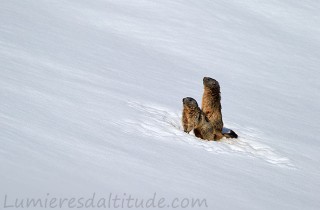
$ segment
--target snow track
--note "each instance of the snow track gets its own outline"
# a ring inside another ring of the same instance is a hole
[[[291,169],[295,168],[294,166],[288,158],[281,155],[269,146],[259,142],[259,136],[263,136],[263,134],[259,133],[252,128],[248,129],[235,126],[227,127],[233,129],[238,132],[239,138],[237,139],[222,139],[221,141],[213,142],[204,141],[199,139],[192,134],[191,135],[184,133],[181,124],[181,114],[177,114],[180,112],[169,110],[157,105],[148,104],[136,102],[129,102],[128,106],[132,108],[132,112],[138,112],[138,119],[126,119],[123,124],[127,124],[124,127],[128,128],[126,132],[135,132],[141,135],[150,136],[163,140],[164,138],[173,139],[184,142],[212,153],[218,154],[237,155],[235,154],[242,155],[263,160],[275,166],[291,168]]]

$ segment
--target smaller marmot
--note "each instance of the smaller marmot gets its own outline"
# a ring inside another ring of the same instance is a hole
[[[192,129],[193,130],[196,137],[207,140],[215,140],[215,136],[213,132],[213,128],[211,124],[205,116],[201,109],[200,109],[196,100],[190,97],[185,97],[187,98],[183,98],[183,105],[182,120],[182,124],[185,132],[189,133]]]
[[[232,130],[228,133],[222,134],[223,133],[215,130],[214,129],[212,125],[201,109],[200,109],[196,100],[190,97],[187,97],[183,99],[183,101],[182,124],[185,132],[189,133],[192,129],[193,130],[196,137],[207,140],[218,140],[224,137],[229,138],[234,138],[235,134]]]

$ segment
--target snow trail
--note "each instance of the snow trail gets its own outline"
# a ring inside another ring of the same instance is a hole
[[[239,137],[238,139],[222,139],[221,141],[213,142],[206,141],[196,138],[191,131],[190,135],[183,132],[181,121],[181,115],[179,112],[170,110],[158,105],[147,104],[134,101],[132,102],[128,102],[128,106],[132,108],[134,112],[137,111],[140,118],[136,119],[128,119],[124,120],[124,123],[128,124],[126,132],[134,132],[138,131],[141,135],[150,136],[161,139],[165,138],[169,139],[182,141],[189,144],[215,154],[239,155],[248,156],[254,158],[260,159],[275,166],[290,168],[295,168],[294,164],[291,163],[290,159],[281,155],[269,146],[264,144],[259,141],[261,134],[252,128],[243,128],[239,125],[227,127],[234,130],[238,133]]]

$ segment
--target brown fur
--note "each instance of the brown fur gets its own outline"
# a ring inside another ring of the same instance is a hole
[[[200,108],[199,108],[197,103],[195,99],[188,97],[183,99],[183,106],[182,121],[183,127],[185,132],[189,133],[192,129],[193,130],[196,137],[207,140],[215,140],[219,137],[214,134],[212,125],[211,124],[206,117]]]
[[[205,114],[209,120],[212,124],[216,132],[222,132],[223,124],[221,108],[221,101],[220,86],[218,82],[218,81],[208,77],[204,77],[203,81],[204,87],[204,91],[202,99],[202,109]]]
[[[202,99],[202,109],[205,115],[208,119],[212,125],[215,135],[216,133],[217,139],[221,139],[223,137],[232,138],[236,138],[238,137],[236,133],[235,132],[231,130],[230,133],[222,134],[223,124],[221,108],[222,109],[221,103],[221,99],[220,86],[218,81],[214,79],[208,77],[204,77],[203,79],[204,91]]]

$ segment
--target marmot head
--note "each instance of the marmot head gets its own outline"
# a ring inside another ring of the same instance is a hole
[[[206,88],[206,87],[212,90],[214,90],[220,92],[220,86],[218,81],[209,77],[204,77],[203,80],[204,87]]]
[[[198,104],[196,100],[190,97],[185,97],[187,98],[183,98],[183,101],[182,99],[184,107],[187,107],[191,109],[194,109],[198,107]]]

